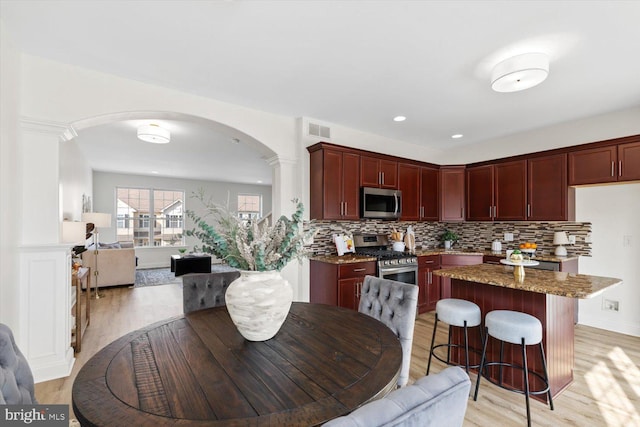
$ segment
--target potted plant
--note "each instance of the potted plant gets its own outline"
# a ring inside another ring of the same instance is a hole
[[[459,240],[459,236],[454,232],[448,229],[445,229],[445,231],[442,235],[440,240],[444,242],[444,245],[445,249],[450,249],[454,243],[458,241]]]
[[[201,201],[205,208],[205,215],[201,216],[190,210],[186,210],[187,217],[193,221],[196,228],[186,231],[187,236],[194,236],[202,242],[202,251],[213,254],[231,266],[240,270],[241,276],[229,285],[225,295],[226,305],[232,320],[242,335],[247,339],[253,341],[262,341],[272,338],[277,332],[286,318],[293,298],[293,291],[289,283],[280,275],[280,271],[293,259],[300,260],[309,254],[304,244],[314,233],[313,229],[305,231],[302,217],[304,209],[303,204],[294,199],[296,210],[290,219],[282,215],[272,226],[255,220],[242,220],[227,208],[205,199],[202,190],[192,196]]]

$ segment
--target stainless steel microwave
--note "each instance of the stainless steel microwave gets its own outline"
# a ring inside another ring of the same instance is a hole
[[[361,187],[361,218],[386,219],[395,219],[400,218],[401,212],[401,191],[397,190],[384,189],[365,187]]]

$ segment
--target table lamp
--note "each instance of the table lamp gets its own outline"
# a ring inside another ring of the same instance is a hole
[[[556,245],[555,254],[557,256],[567,256],[567,250],[563,245],[571,244],[565,232],[554,232],[553,245]]]
[[[99,287],[99,270],[98,266],[99,252],[99,228],[111,227],[111,214],[106,213],[88,212],[82,214],[82,221],[95,224],[92,232],[95,258],[95,266],[93,274],[94,275],[95,291],[94,298],[98,300],[101,296],[98,291]]]
[[[63,221],[62,226],[61,243],[83,244],[85,243],[86,223],[84,222],[70,221]]]

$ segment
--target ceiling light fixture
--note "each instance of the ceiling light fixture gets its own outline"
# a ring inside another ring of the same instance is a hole
[[[396,122],[401,122],[406,120],[406,117],[404,116],[397,116],[392,119]]]
[[[165,144],[170,142],[170,132],[156,124],[150,124],[146,125],[142,125],[138,128],[137,133],[137,137],[142,140],[147,142],[159,144]]]
[[[547,55],[542,53],[526,53],[509,58],[497,64],[494,68],[492,73],[491,86],[494,91],[499,92],[512,92],[524,90],[535,86],[541,83],[547,78],[549,71],[549,59]]]
[[[458,139],[463,137],[463,134],[455,134],[450,137],[453,139]]]

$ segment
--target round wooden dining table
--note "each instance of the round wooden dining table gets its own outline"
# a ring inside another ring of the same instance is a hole
[[[263,342],[249,342],[239,334],[224,306],[197,311],[156,323],[123,336],[99,351],[83,366],[74,382],[72,393],[73,407],[76,416],[83,426],[314,426],[348,413],[369,401],[382,397],[395,388],[402,362],[402,350],[398,339],[386,325],[372,318],[352,310],[321,304],[293,303],[287,319],[275,337]]]

